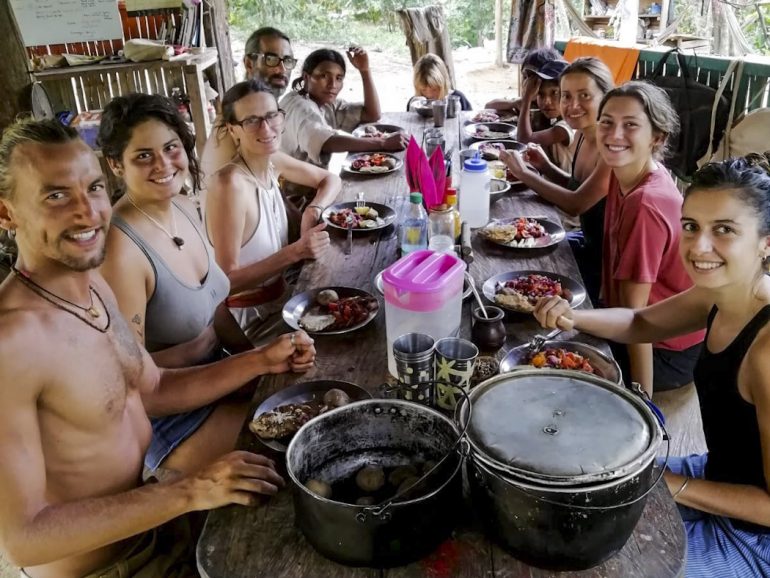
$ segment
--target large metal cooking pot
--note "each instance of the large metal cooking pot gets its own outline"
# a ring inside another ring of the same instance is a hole
[[[296,523],[311,544],[323,555],[340,563],[357,566],[390,567],[408,563],[426,555],[441,543],[452,530],[462,501],[461,476],[462,458],[458,449],[459,431],[454,422],[431,408],[399,400],[380,399],[357,402],[326,413],[304,425],[291,441],[286,454],[287,472],[293,483]],[[364,466],[375,463],[383,467],[391,467],[417,462],[438,461],[446,456],[447,460],[426,479],[430,492],[414,499],[362,506],[326,499],[308,490],[303,484],[310,479],[319,479],[331,484],[351,477]]]
[[[663,435],[654,414],[640,398],[611,382],[586,373],[564,370],[524,369],[487,380],[472,391],[469,397],[474,412],[469,420],[465,405],[461,409],[461,424],[468,422],[467,438],[470,449],[469,472],[474,501],[479,506],[485,528],[518,558],[537,566],[560,570],[579,570],[599,564],[623,547],[641,515],[648,493],[661,476],[654,469],[654,461]]]

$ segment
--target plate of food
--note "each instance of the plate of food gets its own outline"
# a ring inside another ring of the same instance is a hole
[[[473,288],[470,283],[473,283],[473,279],[470,275],[466,274],[464,278],[462,298],[463,300],[467,299],[472,296]],[[374,281],[374,286],[377,291],[380,295],[384,295],[383,274],[383,270],[375,276]]]
[[[523,151],[527,149],[527,145],[511,139],[503,139],[505,140],[475,142],[469,145],[469,149],[478,150],[483,158],[488,161],[495,161],[499,160],[501,150],[512,150]]]
[[[371,394],[361,387],[349,382],[330,380],[319,380],[300,383],[285,388],[264,400],[257,408],[249,424],[249,428],[265,446],[280,452],[285,452],[289,442],[293,436],[305,423],[327,411],[360,400],[371,399]]]
[[[473,123],[497,122],[501,119],[497,111],[490,109],[484,109],[479,111],[472,117],[470,122]]]
[[[465,125],[464,129],[466,137],[478,140],[488,140],[497,141],[513,139],[516,135],[516,127],[510,124],[497,122],[486,122],[484,123],[473,123]]]
[[[523,249],[537,249],[549,247],[559,243],[565,238],[566,233],[561,225],[543,217],[523,217],[493,220],[478,231],[481,236],[492,243],[505,247]]]
[[[362,206],[358,206],[356,201],[333,204],[322,213],[322,217],[329,227],[345,231],[348,227],[348,218],[352,223],[352,231],[357,232],[364,232],[382,229],[393,223],[396,217],[395,211],[386,205],[377,203],[367,202]]]
[[[368,124],[359,126],[352,131],[352,135],[356,137],[367,138],[386,138],[397,132],[403,132],[403,128],[395,125],[374,123],[376,124]]]
[[[482,287],[483,294],[490,301],[510,311],[521,313],[532,313],[538,300],[542,297],[554,295],[560,296],[567,300],[573,308],[582,304],[586,297],[585,288],[579,283],[565,276],[548,272],[527,270],[503,273],[487,279]]]
[[[379,310],[379,302],[373,295],[360,289],[347,287],[327,287],[307,291],[294,296],[284,305],[282,313],[284,321],[295,330],[301,329],[312,335],[332,335],[348,333],[363,327],[375,318]]]
[[[616,361],[595,347],[579,342],[550,340],[545,342],[539,351],[532,351],[527,343],[510,350],[500,363],[500,372],[504,373],[520,368],[529,368],[533,367],[575,370],[593,374],[618,384],[622,383],[622,374]]]
[[[409,104],[409,110],[417,113],[424,118],[432,118],[433,112],[432,102],[424,97],[414,97]]]
[[[399,169],[402,165],[402,161],[394,155],[387,153],[376,152],[374,153],[360,153],[348,155],[342,165],[342,169],[348,172],[359,174],[381,174],[393,172]]]

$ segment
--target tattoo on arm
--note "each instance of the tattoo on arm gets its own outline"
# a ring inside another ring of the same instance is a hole
[[[141,324],[141,316],[138,314],[137,314],[131,319],[132,323],[139,325]]]

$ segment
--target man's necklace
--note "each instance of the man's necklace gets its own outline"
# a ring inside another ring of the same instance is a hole
[[[106,306],[104,300],[93,286],[89,285],[89,293],[91,301],[89,307],[83,307],[52,292],[37,283],[30,278],[29,274],[18,269],[14,265],[11,268],[12,273],[29,289],[56,307],[73,315],[90,326],[105,334],[110,327],[111,321],[109,311]],[[106,326],[102,328],[94,321],[101,316],[100,311],[95,307],[93,297],[95,294],[105,312],[106,316]],[[82,316],[78,311],[84,312],[87,316]],[[65,304],[69,305],[70,307],[63,306]]]
[[[162,224],[136,204],[129,194],[126,192],[126,197],[131,204],[153,224],[167,235],[175,244],[180,251],[181,251],[185,242],[182,238],[178,236],[174,211],[174,206],[172,201],[171,208],[172,232],[169,232]]]

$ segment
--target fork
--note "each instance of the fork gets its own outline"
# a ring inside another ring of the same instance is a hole
[[[539,352],[547,341],[551,340],[561,333],[562,333],[563,329],[556,328],[549,333],[545,336],[537,335],[532,339],[528,345],[528,352],[533,355]]]
[[[359,208],[367,206],[366,205],[364,198],[364,194],[366,194],[362,191],[358,193],[357,192],[356,208]]]

